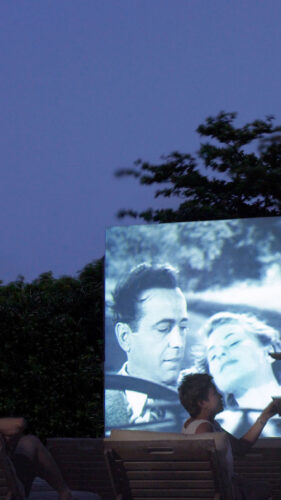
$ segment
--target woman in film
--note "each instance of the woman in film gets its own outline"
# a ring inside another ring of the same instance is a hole
[[[220,416],[220,423],[230,432],[238,433],[255,421],[256,414],[270,402],[272,397],[281,396],[281,362],[273,359],[269,353],[281,351],[280,333],[275,329],[251,315],[226,312],[221,312],[210,317],[198,332],[199,337],[204,340],[203,345],[195,348],[195,370],[203,373],[207,372],[213,376],[215,384],[224,395],[226,409]],[[263,435],[270,436],[280,436],[281,424],[279,417],[270,422]]]

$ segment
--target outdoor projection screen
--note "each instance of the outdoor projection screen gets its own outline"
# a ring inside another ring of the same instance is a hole
[[[164,384],[153,379],[152,372],[158,346],[156,337],[150,354],[147,343],[142,346],[141,333],[132,333],[138,335],[140,360],[147,363],[148,371],[132,377],[126,370],[126,362],[131,353],[126,343],[126,325],[121,324],[117,337],[113,310],[113,293],[118,283],[125,280],[133,269],[143,264],[158,266],[168,265],[177,270],[178,284],[186,300],[188,315],[188,329],[184,330],[184,350],[179,369],[179,379],[184,373],[209,372],[223,395],[225,410],[217,415],[217,419],[225,429],[240,437],[256,419],[261,411],[270,401],[272,396],[280,396],[281,361],[274,360],[268,352],[281,352],[280,336],[281,318],[281,217],[261,218],[129,226],[109,228],[106,235],[105,297],[106,301],[105,322],[105,423],[106,433],[115,428],[139,429],[180,432],[183,424],[188,415],[178,401],[176,383]],[[263,432],[263,436],[280,436],[281,418],[277,416],[268,423]],[[208,320],[218,313],[226,319],[216,326],[208,336],[204,328]]]

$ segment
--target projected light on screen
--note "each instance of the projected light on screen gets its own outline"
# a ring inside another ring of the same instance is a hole
[[[280,330],[281,320],[281,217],[121,227],[113,227],[106,232],[106,264],[105,279],[106,301],[105,416],[106,433],[115,428],[125,428],[180,432],[187,415],[178,401],[177,384],[184,373],[209,372],[225,398],[225,410],[216,417],[223,427],[240,437],[256,419],[260,412],[271,400],[271,396],[280,396],[281,362],[270,357],[268,352],[281,352]],[[263,436],[280,436],[281,427],[280,418],[276,417],[269,422],[263,432]]]

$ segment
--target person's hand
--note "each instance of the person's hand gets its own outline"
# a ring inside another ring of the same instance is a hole
[[[278,414],[278,408],[275,402],[273,401],[267,405],[265,409],[263,410],[261,414],[261,418],[268,420],[273,416],[277,414]]]
[[[281,360],[281,352],[271,352],[273,353],[269,353],[269,354],[273,359],[277,360]]]
[[[273,401],[273,402],[275,405],[277,409],[278,415],[281,416],[281,397],[272,397]]]

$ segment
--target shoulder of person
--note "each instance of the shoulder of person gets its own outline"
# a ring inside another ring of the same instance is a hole
[[[186,434],[193,434],[204,433],[215,432],[215,429],[213,424],[207,420],[203,419],[195,419],[189,418],[184,424],[183,428],[183,432]]]
[[[205,433],[214,432],[214,428],[212,424],[209,422],[202,422],[197,428],[195,432],[197,434],[201,433]]]

